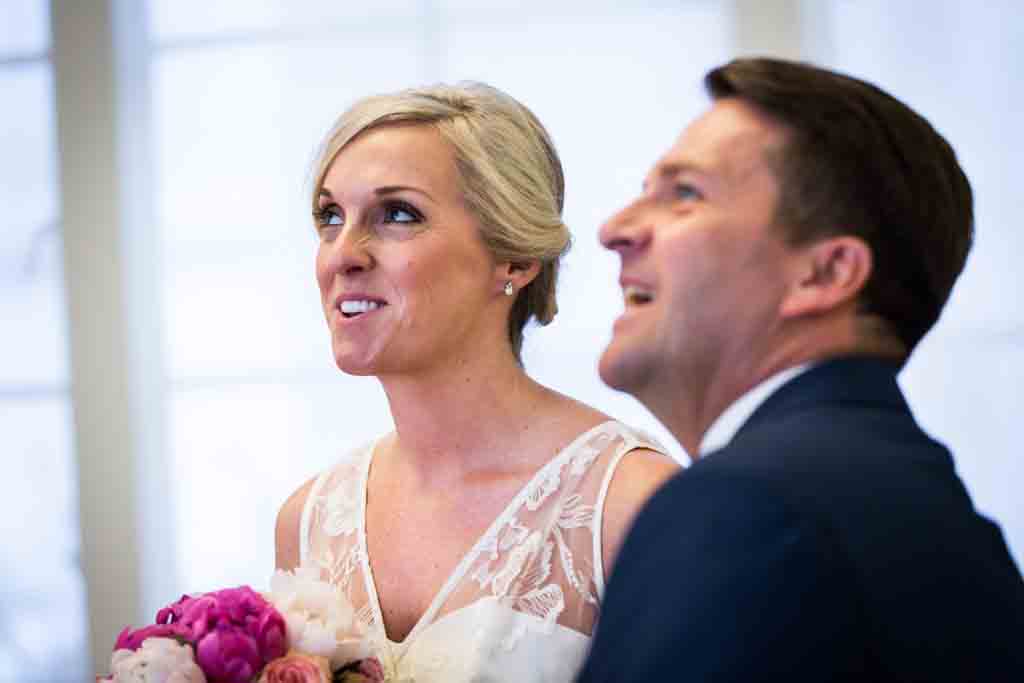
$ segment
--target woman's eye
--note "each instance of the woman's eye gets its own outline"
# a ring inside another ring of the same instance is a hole
[[[335,207],[326,207],[314,213],[314,218],[319,226],[337,226],[342,225],[344,221],[343,217]]]
[[[391,223],[415,223],[421,221],[421,216],[413,208],[403,205],[392,205],[385,208],[385,221]]]

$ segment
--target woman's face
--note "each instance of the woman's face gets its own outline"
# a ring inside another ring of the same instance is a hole
[[[482,243],[477,220],[464,204],[452,149],[436,130],[427,126],[401,125],[373,129],[356,137],[337,155],[324,178],[315,219],[319,235],[316,274],[337,366],[345,372],[360,375],[412,374],[464,359],[468,353],[504,338],[509,304],[501,304],[502,270]]]

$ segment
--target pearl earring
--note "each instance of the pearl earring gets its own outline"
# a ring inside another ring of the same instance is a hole
[[[506,281],[504,288],[504,295],[511,297],[514,293],[514,289],[513,285],[511,281]]]

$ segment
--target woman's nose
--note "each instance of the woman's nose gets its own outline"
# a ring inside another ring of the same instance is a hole
[[[369,236],[365,231],[359,230],[346,226],[329,245],[330,252],[329,263],[332,270],[340,274],[349,275],[367,271],[373,267],[374,262],[369,243]]]

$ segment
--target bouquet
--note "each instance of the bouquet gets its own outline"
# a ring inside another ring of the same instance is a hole
[[[318,569],[302,566],[293,572],[277,571],[272,578],[270,591],[262,595],[246,585],[182,598],[158,611],[154,624],[137,629],[125,628],[116,640],[109,676],[96,676],[97,683],[371,683],[385,680],[379,659],[371,656],[367,637],[358,627],[353,610],[340,589],[320,579]]]

